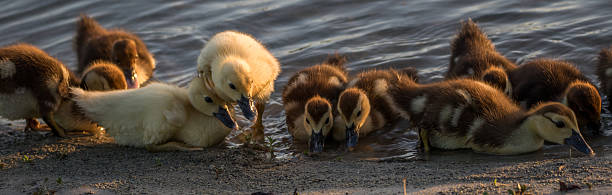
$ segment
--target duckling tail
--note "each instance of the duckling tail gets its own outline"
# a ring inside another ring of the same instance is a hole
[[[416,68],[412,67],[404,67],[406,68],[399,69],[398,72],[403,75],[408,77],[409,78],[413,80],[413,81],[418,83],[419,78],[418,75],[418,70]]]
[[[494,50],[494,46],[488,38],[485,33],[483,33],[476,23],[475,23],[470,19],[466,20],[468,21],[461,22],[462,26],[459,33],[457,35],[451,42],[451,55],[452,53],[451,64],[453,58],[456,57],[465,55],[467,52],[478,48]]]
[[[347,60],[346,56],[335,53],[335,54],[328,56],[329,57],[325,60],[324,64],[326,64],[337,67],[343,70],[344,70]]]
[[[607,68],[612,67],[612,48],[605,48],[600,51],[598,61],[599,59],[599,63],[598,68]],[[604,69],[603,71],[605,71]]]
[[[78,22],[77,23],[77,33],[74,40],[75,40],[75,46],[83,45],[84,43],[88,38],[89,37],[94,36],[103,32],[105,32],[105,29],[97,22],[92,18],[83,13],[82,13]]]

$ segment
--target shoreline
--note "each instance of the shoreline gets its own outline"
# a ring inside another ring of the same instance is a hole
[[[586,186],[591,185],[594,192],[612,192],[612,158],[609,154],[612,148],[602,144],[594,146],[598,153],[592,158],[582,155],[569,158],[567,150],[562,147],[554,147],[531,154],[515,156],[493,156],[464,151],[435,151],[423,158],[406,160],[390,159],[384,161],[341,158],[317,158],[299,154],[295,158],[271,160],[266,152],[245,147],[231,148],[218,146],[195,152],[148,153],[145,149],[119,146],[113,143],[111,138],[76,135],[63,139],[51,136],[46,132],[25,132],[4,125],[0,139],[7,146],[0,151],[2,179],[0,183],[0,193],[28,193],[53,191],[70,194],[80,194],[92,192],[100,194],[157,193],[250,194],[256,192],[280,194],[291,194],[295,191],[302,194],[403,194],[403,179],[406,179],[407,192],[417,194],[441,193],[445,194],[466,193],[491,194],[506,193],[510,189],[516,190],[517,183],[528,185],[529,192],[542,193],[555,193],[559,191],[559,181]],[[7,144],[7,139],[12,139],[15,143]],[[587,188],[576,192],[590,192]]]

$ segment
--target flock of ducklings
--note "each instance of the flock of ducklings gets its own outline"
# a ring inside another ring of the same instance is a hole
[[[359,139],[375,131],[389,127],[401,120],[408,120],[417,129],[424,150],[429,151],[431,147],[442,149],[471,149],[477,152],[506,155],[526,153],[540,149],[545,141],[567,145],[592,157],[594,153],[582,136],[581,129],[597,131],[600,127],[601,98],[597,89],[577,68],[568,62],[550,59],[539,59],[517,66],[496,51],[494,45],[472,20],[464,21],[451,46],[450,66],[444,80],[427,84],[419,83],[416,68],[367,70],[352,76],[346,72],[346,58],[337,54],[331,55],[322,63],[303,69],[292,76],[282,92],[282,98],[288,131],[297,142],[307,144],[311,152],[322,152],[326,141],[344,142],[349,150],[358,144]],[[79,78],[59,61],[32,45],[16,44],[0,48],[0,116],[11,120],[26,119],[26,130],[51,129],[56,136],[65,137],[67,131],[88,131],[96,134],[102,126],[117,144],[145,148],[150,151],[200,150],[223,141],[233,130],[238,128],[232,107],[237,104],[245,118],[256,121],[248,133],[256,139],[264,138],[262,119],[266,103],[274,89],[274,82],[281,70],[279,62],[262,44],[247,34],[234,31],[225,31],[214,35],[204,47],[197,59],[197,73],[187,88],[151,81],[156,62],[144,43],[134,34],[120,29],[105,29],[93,19],[85,15],[80,16],[73,45],[77,55]],[[610,95],[612,91],[612,50],[602,49],[597,70],[603,92]],[[41,126],[36,118],[42,118],[48,127]]]

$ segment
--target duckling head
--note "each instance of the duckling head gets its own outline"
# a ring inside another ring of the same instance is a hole
[[[215,88],[227,96],[233,101],[237,102],[245,117],[250,120],[254,120],[257,113],[254,108],[252,99],[253,95],[253,81],[251,77],[251,73],[250,66],[243,59],[232,57],[228,57],[222,62],[223,64],[220,74],[213,75],[212,74]]]
[[[555,143],[568,145],[579,151],[588,155],[594,156],[594,152],[581,135],[576,118],[573,111],[564,105],[556,102],[550,102],[548,103],[543,103],[531,109],[531,114],[528,118],[529,124],[540,137],[547,141]]]
[[[564,103],[576,113],[578,123],[581,129],[587,129],[592,132],[597,133],[601,126],[600,118],[601,110],[601,98],[596,88],[592,85],[588,83],[580,81],[578,81],[569,85],[566,91],[566,95]]]
[[[81,79],[81,88],[92,91],[101,91],[116,90],[127,89],[127,83],[124,77],[122,71],[118,67],[106,62],[98,61],[100,62],[94,62],[92,66],[85,70]]]
[[[369,100],[365,93],[361,90],[357,88],[349,88],[342,92],[339,98],[338,103],[338,110],[340,115],[345,122],[346,126],[345,128],[346,142],[347,146],[349,149],[353,147],[357,144],[359,136],[359,132],[361,128],[364,124],[370,112],[370,105]]]
[[[191,81],[189,88],[189,99],[192,105],[200,112],[206,115],[213,116],[223,123],[227,127],[231,129],[236,129],[238,126],[236,122],[230,113],[227,103],[213,93],[211,89],[206,86],[200,79],[195,79]]]
[[[496,66],[492,66],[483,72],[481,79],[485,82],[486,82],[492,86],[504,91],[504,93],[511,97],[512,93],[512,89],[511,84],[506,73],[503,69]]]
[[[137,49],[136,44],[133,40],[126,39],[122,39],[114,42],[111,54],[113,62],[122,70],[124,76],[128,86],[128,88],[140,88],[140,83],[138,79],[139,75],[136,67],[138,62],[139,56]]]
[[[308,142],[310,152],[322,152],[324,144],[325,138],[329,133],[333,127],[332,106],[328,100],[318,96],[316,96],[308,100],[305,105],[304,122],[304,126],[306,131],[310,138]]]

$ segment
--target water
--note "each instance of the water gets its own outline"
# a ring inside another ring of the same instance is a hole
[[[268,47],[282,64],[282,72],[276,81],[276,91],[272,96],[265,113],[266,134],[281,142],[276,152],[281,158],[290,157],[303,151],[305,147],[293,143],[286,129],[280,95],[283,87],[292,74],[305,67],[321,62],[328,54],[336,52],[347,55],[349,59],[348,69],[354,74],[364,69],[413,66],[419,69],[422,82],[430,82],[440,80],[447,67],[449,55],[449,42],[458,29],[460,20],[471,18],[480,25],[502,54],[519,64],[538,57],[550,57],[563,59],[574,63],[593,80],[597,54],[600,49],[612,45],[612,3],[606,0],[580,1],[509,1],[501,0],[489,1],[323,1],[301,0],[267,1],[107,1],[98,0],[86,1],[25,1],[4,1],[0,7],[0,46],[24,41],[36,45],[62,61],[72,69],[76,69],[76,56],[72,49],[72,39],[74,35],[77,16],[81,13],[86,13],[98,20],[104,27],[120,27],[133,32],[141,37],[157,60],[156,78],[162,81],[185,86],[195,72],[196,59],[201,48],[211,36],[220,31],[232,29],[252,34]],[[407,128],[405,123],[395,128],[378,132],[360,141],[358,149],[349,155],[334,145],[326,148],[333,156],[364,159],[384,157],[412,158],[421,157],[416,148],[416,133]],[[545,150],[534,154],[537,158],[568,149],[560,146],[547,146]],[[610,147],[607,136],[592,140],[595,150]],[[463,151],[441,152],[445,155],[477,157],[481,155]],[[612,134],[610,115],[606,110],[604,135]],[[23,126],[23,122],[11,122],[18,127]]]

